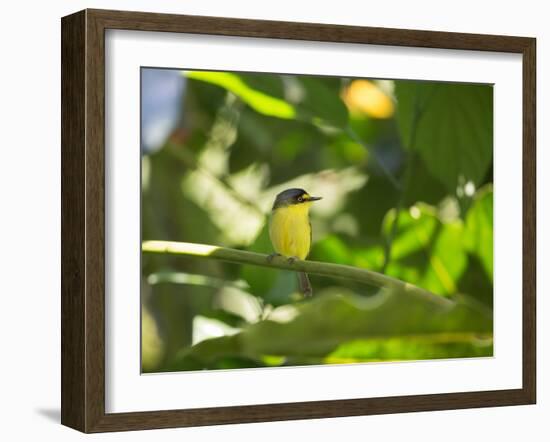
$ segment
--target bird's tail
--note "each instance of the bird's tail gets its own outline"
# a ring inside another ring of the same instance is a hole
[[[308,297],[312,296],[312,288],[307,274],[302,272],[298,272],[297,274],[298,278],[298,284],[300,292],[306,297]]]

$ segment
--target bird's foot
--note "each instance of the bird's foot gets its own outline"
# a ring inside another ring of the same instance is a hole
[[[267,260],[270,264],[272,262],[275,257],[282,256],[282,255],[278,253],[274,253],[269,255],[268,254]]]
[[[297,261],[299,260],[299,258],[295,256],[294,256],[287,258],[287,262],[292,265],[293,264]]]

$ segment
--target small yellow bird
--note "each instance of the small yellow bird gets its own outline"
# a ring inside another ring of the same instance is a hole
[[[286,257],[291,263],[298,259],[302,260],[306,258],[309,253],[311,245],[312,233],[311,225],[309,219],[309,210],[312,202],[322,199],[322,197],[314,197],[309,195],[304,189],[292,188],[279,193],[276,197],[272,210],[269,227],[269,234],[276,253],[270,256],[270,260],[279,255]],[[312,296],[312,289],[307,274],[299,271],[298,278],[300,291],[306,296]]]

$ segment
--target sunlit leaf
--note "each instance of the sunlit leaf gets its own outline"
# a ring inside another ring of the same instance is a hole
[[[265,223],[265,216],[245,200],[218,180],[206,173],[198,170],[189,174],[182,182],[182,189],[189,198],[209,214],[212,223],[217,226],[220,231],[221,240],[227,245],[247,245],[252,242]]]
[[[214,301],[214,306],[227,312],[240,317],[250,323],[256,322],[260,318],[262,311],[261,306],[256,297],[255,297],[246,291],[233,287],[227,286],[218,292]]]
[[[475,357],[492,356],[493,352],[492,340],[489,335],[485,337],[475,333],[433,333],[435,334],[420,335],[386,339],[367,339],[350,341],[341,345],[323,359],[325,363],[347,363],[371,361],[386,361],[451,358],[466,357]]]
[[[463,224],[460,221],[458,222],[448,223],[442,224],[440,231],[430,251],[429,264],[419,284],[427,289],[436,293],[447,294],[452,294],[457,292],[457,282],[466,268],[467,262],[467,257],[462,245]]]
[[[368,298],[334,292],[327,292],[298,307],[298,314],[292,321],[280,323],[267,320],[248,326],[243,331],[232,336],[207,340],[181,353],[177,360],[173,363],[171,369],[179,369],[188,357],[202,361],[205,366],[209,366],[220,357],[231,356],[245,357],[259,360],[264,355],[307,357],[322,357],[336,350],[339,345],[356,339],[389,339],[411,335],[429,335],[443,333],[449,333],[477,335],[490,335],[492,331],[492,319],[484,313],[468,305],[459,303],[449,309],[443,309],[424,299],[396,293],[384,293]],[[475,355],[467,350],[461,356]]]
[[[475,196],[473,204],[469,210],[467,215],[465,232],[464,233],[464,242],[465,246],[469,252],[475,254],[479,258],[488,277],[492,282],[493,278],[493,195],[492,186],[487,186],[479,191]]]
[[[198,315],[193,318],[193,345],[208,339],[224,336],[230,336],[239,332],[239,329],[232,327],[217,319],[205,317]]]
[[[402,210],[399,214],[398,224],[396,234],[392,242],[391,256],[393,260],[398,260],[408,255],[421,249],[429,247],[432,238],[439,223],[435,215],[434,209],[426,205],[416,205],[407,210]],[[386,217],[383,224],[383,231],[386,236],[389,237],[395,221],[396,214],[395,210],[391,210]]]
[[[458,220],[443,222],[438,216],[435,208],[423,204],[419,204],[400,212],[396,234],[392,241],[391,254],[391,260],[387,270],[388,274],[420,286],[432,292],[444,295],[452,294],[457,291],[457,282],[466,268],[467,258],[462,242],[462,238],[464,227],[462,221]],[[384,234],[389,237],[396,212],[392,211],[388,215],[384,223]]]
[[[187,174],[182,181],[181,188],[183,194],[206,212],[209,216],[210,222],[219,228],[221,236],[223,242],[229,245],[249,245],[256,237],[266,221],[262,210],[257,205],[258,198],[261,193],[266,181],[268,171],[267,166],[253,163],[247,168],[232,175],[227,175],[228,163],[228,153],[226,149],[214,142],[209,142],[207,147],[203,149],[198,162],[202,167],[196,169]]]
[[[256,111],[262,114],[279,118],[287,119],[291,119],[296,116],[296,112],[293,106],[284,100],[267,94],[251,87],[236,74],[227,72],[191,71],[186,71],[185,74],[188,78],[217,85],[231,92],[238,97]]]

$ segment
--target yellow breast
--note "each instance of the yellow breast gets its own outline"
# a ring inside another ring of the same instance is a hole
[[[304,203],[302,204],[292,205],[285,207],[281,207],[274,210],[270,219],[269,232],[272,243],[276,252],[288,257],[297,257],[300,259],[305,259],[309,252],[311,244],[311,228],[309,220],[309,209],[310,203]]]

